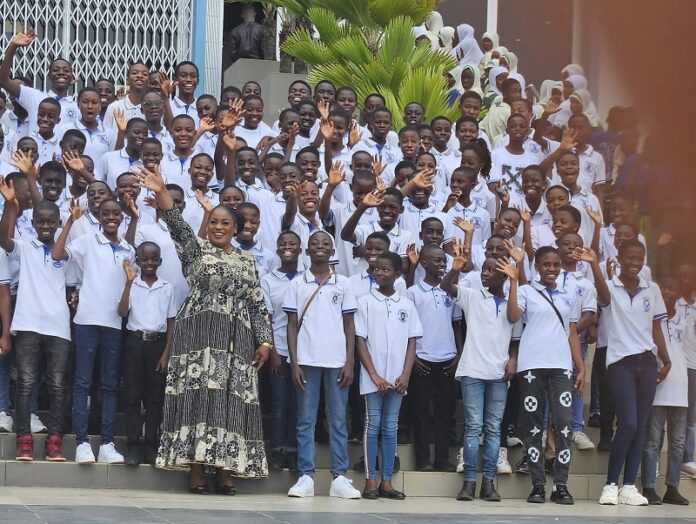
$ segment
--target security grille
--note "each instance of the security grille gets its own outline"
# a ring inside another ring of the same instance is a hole
[[[191,33],[191,0],[0,0],[0,11],[3,15],[3,33],[0,37],[0,47],[4,48],[15,33],[33,26],[38,38],[29,48],[19,51],[13,72],[31,77],[36,88],[47,89],[46,72],[51,61],[59,56],[72,61],[79,87],[92,84],[100,78],[110,79],[118,85],[124,84],[128,66],[132,61],[140,60],[153,67],[171,72],[176,62],[189,58]]]

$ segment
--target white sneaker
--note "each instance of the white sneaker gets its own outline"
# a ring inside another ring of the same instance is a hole
[[[338,475],[332,482],[330,488],[330,496],[347,499],[360,499],[361,495],[360,491],[353,487],[351,480],[342,475]]]
[[[635,486],[636,485],[624,485],[621,489],[618,494],[618,499],[620,504],[628,505],[633,506],[646,506],[649,504],[647,498],[641,495]]]
[[[12,417],[2,410],[0,413],[0,433],[4,432],[11,433],[13,430],[13,421]]]
[[[36,414],[32,413],[30,417],[30,426],[32,434],[38,433],[42,433],[47,432],[47,428]]]
[[[696,479],[696,462],[690,462],[686,463],[683,463],[681,467],[681,471],[689,477],[695,479]],[[0,413],[0,420],[1,422],[2,418],[3,413]]]
[[[577,449],[582,451],[587,450],[594,449],[595,447],[594,443],[590,439],[583,431],[579,431],[574,433],[573,432],[572,441]]]
[[[511,466],[508,461],[507,452],[508,452],[507,448],[501,447],[499,450],[499,455],[497,463],[497,474],[511,474],[512,470]]]
[[[295,484],[290,488],[288,492],[288,496],[297,498],[314,497],[314,482],[313,478],[307,475],[302,475]]]
[[[457,463],[456,472],[459,473],[463,473],[464,469],[464,452],[463,447],[461,447],[457,456]]]
[[[604,486],[601,495],[599,499],[599,504],[604,505],[618,505],[619,501],[618,495],[619,491],[618,486],[614,484],[609,484]]]
[[[95,458],[90,444],[87,442],[78,445],[76,449],[76,463],[81,464],[91,464],[95,462]]]
[[[99,449],[98,458],[98,462],[102,463],[113,464],[124,464],[124,457],[119,453],[116,450],[113,442],[110,443],[101,445]]]

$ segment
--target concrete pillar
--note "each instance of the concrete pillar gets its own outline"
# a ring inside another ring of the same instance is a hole
[[[498,0],[487,0],[487,32],[497,32],[498,18]]]

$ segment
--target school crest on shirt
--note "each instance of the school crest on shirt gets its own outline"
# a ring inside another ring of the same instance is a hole
[[[65,110],[64,108],[65,114],[65,116],[70,120],[74,120],[78,117],[77,116],[75,109],[71,108],[66,108]]]
[[[475,229],[481,229],[481,219],[478,217],[473,217],[471,220],[471,221],[474,225]]]
[[[390,164],[395,162],[396,158],[393,152],[385,152],[383,153],[382,154],[382,160],[386,163]]]
[[[398,311],[398,317],[399,321],[403,324],[404,323],[408,320],[408,314],[406,310],[402,309]]]
[[[109,142],[109,140],[107,136],[105,135],[99,135],[98,138],[99,142],[100,142],[103,144],[108,144]]]
[[[562,300],[566,307],[570,307],[571,305],[571,299],[567,298],[562,298]]]
[[[472,202],[473,202],[477,205],[475,206],[483,207],[484,203],[484,199],[481,197],[477,196],[472,198]]]
[[[650,309],[651,305],[651,301],[649,297],[644,297],[643,300],[643,308],[645,312],[648,312]]]
[[[678,342],[678,343],[682,343],[684,339],[684,330],[682,329],[671,329],[670,331],[669,329],[670,338],[672,338]]]
[[[449,296],[445,295],[444,300],[444,304],[446,307],[450,307],[452,304],[452,302]]]
[[[340,295],[338,292],[334,292],[332,295],[332,299],[331,299],[333,304],[338,304],[340,300]]]
[[[53,267],[59,269],[63,268],[64,264],[64,261],[53,261]]]
[[[593,170],[593,165],[589,163],[588,162],[585,166],[585,170],[588,174],[589,173]]]
[[[527,146],[530,152],[534,154],[537,154],[541,152],[541,150],[538,144],[534,142],[531,143],[527,145]]]

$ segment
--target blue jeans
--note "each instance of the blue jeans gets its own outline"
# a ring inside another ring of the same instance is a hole
[[[366,458],[365,469],[365,479],[375,480],[376,476],[376,467],[378,440],[380,433],[382,438],[381,449],[382,460],[381,475],[381,480],[391,480],[393,471],[397,442],[398,416],[403,396],[390,388],[386,393],[374,392],[363,396],[365,400],[364,449],[364,454]]]
[[[11,404],[10,385],[10,371],[11,369],[13,352],[12,352],[0,357],[0,412],[4,412],[8,415]]]
[[[87,400],[91,386],[95,354],[100,351],[100,359],[101,417],[102,421],[101,436],[101,444],[113,443],[114,428],[117,404],[117,396],[116,392],[118,383],[121,346],[121,330],[101,326],[83,325],[75,325],[75,342],[76,348],[73,405],[73,421],[78,445],[88,441],[88,404]]]
[[[314,460],[314,436],[322,383],[324,388],[326,418],[329,424],[329,441],[331,457],[331,472],[333,476],[345,475],[349,465],[347,447],[348,433],[347,435],[346,416],[349,387],[340,388],[338,384],[338,380],[341,368],[324,368],[308,366],[301,366],[306,382],[303,389],[297,390],[297,434],[298,458],[297,463],[299,476],[307,475],[313,476],[315,471]]]
[[[694,461],[695,442],[696,434],[696,369],[687,369],[688,377],[688,406],[686,426],[686,439],[683,460],[682,462],[685,463]]]
[[[577,390],[573,387],[572,394],[572,432],[574,433],[583,431],[584,426],[584,399],[577,394]],[[584,363],[586,359],[588,348],[586,343],[581,343],[581,357]],[[574,384],[577,377],[578,372],[577,368],[573,368],[573,375],[572,379]]]
[[[613,439],[609,458],[607,484],[618,484],[621,470],[624,466],[624,485],[634,485],[641,462],[646,428],[651,411],[656,389],[657,360],[652,352],[646,351],[639,354],[628,356],[608,366],[608,375],[617,421],[617,429]]]
[[[281,377],[270,372],[271,406],[271,429],[270,446],[273,451],[296,451],[297,447],[296,429],[297,425],[297,394],[292,382],[290,367],[285,357],[281,357],[283,362]]]
[[[461,380],[461,387],[464,410],[465,428],[463,443],[464,453],[464,481],[475,481],[477,472],[479,441],[482,431],[484,434],[483,457],[483,479],[494,479],[497,471],[497,463],[500,446],[500,430],[507,399],[508,383],[502,380],[484,380],[463,376]]]
[[[666,486],[678,487],[681,474],[681,466],[684,446],[687,408],[679,407],[653,406],[650,415],[645,437],[645,445],[642,457],[642,487],[655,488],[656,480],[656,467],[659,454],[662,447],[662,440],[665,423],[667,423],[668,449],[667,472],[665,482]]]

